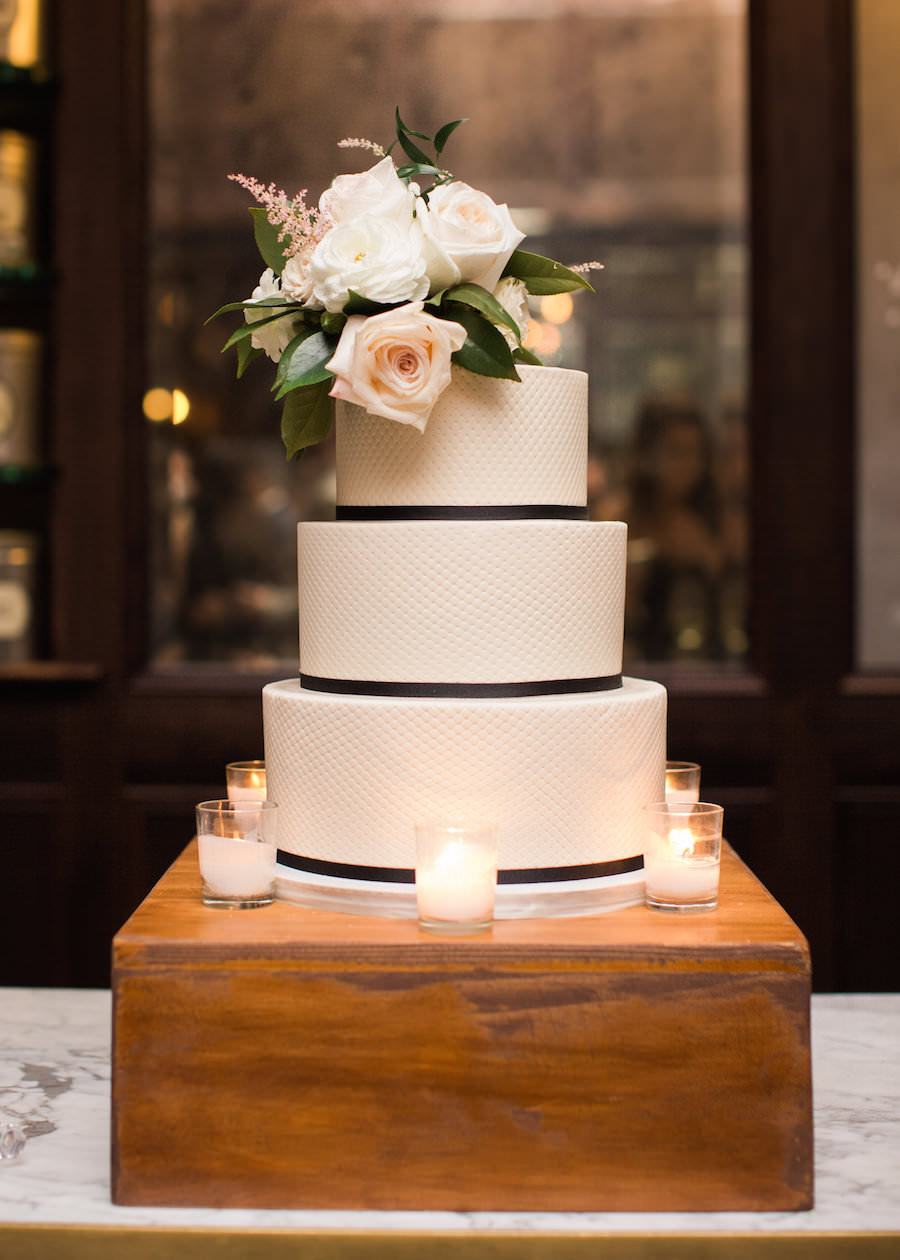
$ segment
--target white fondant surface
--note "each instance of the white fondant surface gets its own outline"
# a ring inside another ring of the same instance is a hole
[[[454,366],[452,385],[439,397],[423,434],[410,426],[369,414],[355,405],[338,402],[336,409],[337,502],[338,506],[400,505],[522,505],[551,504],[583,507],[586,503],[587,465],[587,374],[567,369],[519,366],[520,382],[481,377]]]
[[[624,524],[554,520],[440,521],[304,523],[299,526],[300,670],[326,678],[385,681],[493,683],[582,678],[618,674],[621,670],[624,604],[626,528]]]
[[[642,806],[664,794],[666,692],[660,684],[627,678],[619,691],[501,700],[429,700],[335,695],[303,689],[295,679],[267,685],[263,696],[268,793],[279,805],[279,848],[326,861],[385,867],[413,867],[413,825],[427,818],[494,820],[498,828],[499,866],[509,868],[560,866],[617,860],[642,853]]]
[[[473,1256],[482,1255],[496,1234],[509,1255],[518,1254],[512,1232],[522,1241],[522,1256],[533,1256],[540,1236],[596,1235],[598,1249],[615,1250],[607,1235],[652,1234],[641,1255],[671,1255],[667,1239],[681,1237],[680,1252],[690,1245],[683,1236],[722,1232],[724,1247],[734,1250],[733,1235],[756,1236],[761,1245],[797,1233],[844,1235],[842,1254],[857,1255],[870,1235],[889,1233],[900,1243],[900,1063],[900,995],[817,995],[812,998],[812,1039],[816,1206],[809,1212],[709,1213],[495,1213],[328,1211],[121,1207],[110,1202],[110,993],[106,991],[0,988],[0,1123],[10,1119],[24,1129],[29,1142],[18,1161],[0,1161],[0,1255],[43,1255],[42,1240],[35,1234],[30,1251],[19,1226],[74,1225],[122,1228],[118,1255],[129,1256],[128,1229],[160,1230],[158,1254],[165,1254],[171,1238],[164,1230],[297,1230],[297,1248],[315,1249],[317,1233],[333,1251],[338,1231],[400,1232],[404,1251],[414,1244],[408,1237],[422,1234],[422,1250],[434,1249],[433,1231],[470,1236]],[[885,1237],[871,1240],[887,1256],[892,1241]],[[46,1240],[46,1255],[64,1255],[63,1247],[52,1250]],[[266,1247],[255,1233],[246,1244]],[[382,1252],[389,1255],[393,1246],[388,1235]],[[195,1235],[194,1243],[201,1255],[204,1240]],[[139,1239],[141,1256],[147,1253],[146,1239]],[[810,1256],[822,1240],[812,1237]]]

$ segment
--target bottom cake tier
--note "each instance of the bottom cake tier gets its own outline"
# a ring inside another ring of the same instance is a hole
[[[507,699],[405,699],[323,693],[303,688],[296,679],[269,684],[263,693],[268,794],[278,804],[280,894],[303,904],[324,904],[361,913],[414,914],[414,826],[423,820],[492,820],[498,828],[499,863],[497,912],[500,917],[586,913],[631,902],[642,896],[642,806],[664,796],[666,711],[666,690],[657,683],[626,678],[621,689],[594,693]]]

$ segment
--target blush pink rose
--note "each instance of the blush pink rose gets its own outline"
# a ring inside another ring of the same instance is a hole
[[[461,325],[425,313],[423,301],[416,301],[374,316],[351,316],[345,325],[335,354],[326,366],[336,377],[330,392],[332,397],[358,405],[370,413],[411,425],[423,432],[434,404],[451,379],[451,354],[463,346],[467,334]]]

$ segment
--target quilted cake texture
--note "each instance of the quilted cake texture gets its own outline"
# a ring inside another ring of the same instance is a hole
[[[452,385],[442,394],[432,412],[424,434],[410,426],[372,415],[351,403],[336,403],[337,506],[559,505],[584,508],[586,501],[587,461],[587,374],[567,369],[519,366],[520,382],[485,378],[454,367]]]
[[[402,682],[497,683],[591,678],[620,674],[622,657],[626,528],[624,524],[554,520],[450,521],[304,523],[299,526],[300,668],[306,674],[333,679]]]
[[[406,868],[414,866],[413,824],[431,817],[492,818],[498,823],[500,867],[516,869],[602,862],[631,857],[642,852],[641,813],[643,804],[664,796],[666,692],[656,683],[626,678],[622,690],[594,694],[506,700],[413,700],[335,695],[305,690],[295,679],[268,685],[262,692],[269,794],[279,805],[279,846],[289,852],[332,862]]]

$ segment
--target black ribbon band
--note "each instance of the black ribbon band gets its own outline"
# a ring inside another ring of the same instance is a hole
[[[604,878],[643,869],[643,857],[637,856],[605,862],[566,866],[498,870],[497,885],[512,885],[552,883]],[[402,884],[415,884],[415,874],[413,869],[361,865],[321,860],[294,854],[278,849],[277,859],[280,864],[308,873],[361,881]]]
[[[562,519],[589,520],[587,507],[563,505],[498,505],[445,506],[409,505],[336,506],[336,521],[437,520],[501,520],[524,519]]]
[[[485,698],[513,698],[601,691],[617,689],[622,686],[622,674],[586,678],[545,680],[516,683],[438,683],[392,682],[338,679],[315,676],[300,672],[300,682],[304,689],[347,695],[363,695],[404,698],[466,699]]]

